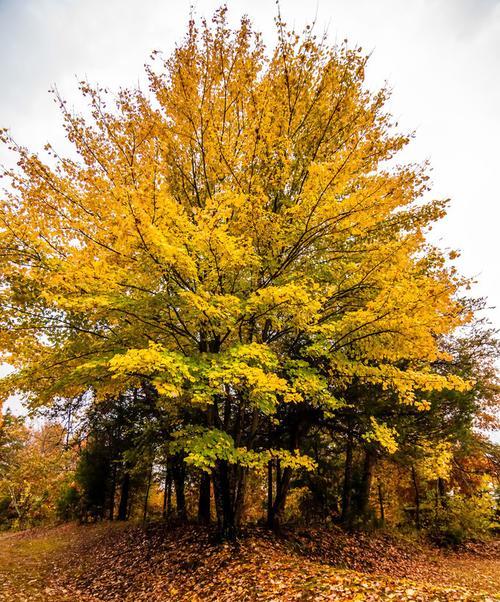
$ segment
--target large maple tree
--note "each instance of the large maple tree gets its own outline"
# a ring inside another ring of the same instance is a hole
[[[395,156],[411,139],[398,131],[386,109],[387,89],[372,93],[363,85],[366,59],[362,51],[316,38],[310,28],[298,36],[278,20],[276,48],[268,52],[246,18],[235,31],[228,28],[225,9],[220,9],[209,24],[190,24],[186,37],[166,61],[157,54],[149,70],[149,92],[123,88],[113,100],[104,90],[82,83],[81,90],[89,105],[89,114],[73,114],[60,99],[67,136],[77,152],[73,158],[59,156],[50,145],[45,159],[3,137],[18,155],[18,168],[5,172],[11,183],[0,204],[1,318],[0,343],[6,359],[18,370],[3,382],[6,392],[21,391],[37,405],[91,391],[96,400],[151,382],[156,390],[158,406],[172,413],[194,408],[172,439],[188,462],[213,474],[221,532],[232,537],[240,519],[247,471],[279,458],[282,468],[313,467],[312,460],[298,452],[298,442],[291,437],[287,450],[264,442],[263,430],[286,415],[279,407],[302,408],[330,414],[346,403],[345,391],[354,378],[385,387],[401,403],[426,405],[421,392],[466,387],[461,378],[434,373],[431,366],[442,354],[437,341],[469,318],[455,295],[461,283],[440,252],[426,243],[425,230],[445,213],[444,202],[421,200],[428,187],[426,166],[397,165]],[[373,437],[388,437],[384,424],[375,423]]]

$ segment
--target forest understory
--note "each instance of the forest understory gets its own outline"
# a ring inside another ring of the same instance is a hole
[[[127,601],[241,601],[334,600],[347,601],[394,600],[399,601],[414,600],[423,602],[457,600],[491,601],[500,599],[500,540],[467,545],[456,551],[446,551],[388,535],[348,534],[339,529],[286,529],[279,536],[257,528],[249,528],[235,544],[216,544],[212,530],[196,526],[183,527],[154,523],[147,526],[104,522],[88,526],[71,524],[0,535],[0,601],[5,602],[101,602],[114,600]]]

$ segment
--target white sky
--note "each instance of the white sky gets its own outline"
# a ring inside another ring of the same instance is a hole
[[[433,197],[453,199],[448,217],[433,233],[442,246],[458,249],[463,253],[457,263],[462,272],[479,280],[473,292],[489,298],[489,315],[495,326],[500,328],[500,284],[498,262],[500,199],[499,185],[500,105],[500,0],[291,0],[281,0],[282,17],[290,24],[299,28],[316,17],[319,33],[327,26],[332,41],[345,39],[373,52],[368,73],[369,83],[376,85],[387,79],[393,89],[391,110],[403,128],[416,131],[417,137],[405,153],[405,158],[418,161],[429,158],[433,167]],[[197,15],[210,16],[221,1],[214,0],[0,0],[0,127],[8,127],[17,141],[37,151],[49,140],[61,148],[63,144],[61,122],[57,108],[47,90],[55,83],[70,105],[78,107],[77,81],[84,78],[113,88],[144,82],[143,65],[154,48],[168,53],[185,32],[191,3]],[[227,0],[231,20],[236,21],[244,13],[249,15],[266,40],[273,41],[274,0]],[[8,160],[0,151],[0,162]]]

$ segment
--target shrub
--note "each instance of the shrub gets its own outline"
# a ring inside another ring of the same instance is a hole
[[[80,493],[74,484],[68,484],[63,487],[57,500],[56,501],[56,513],[58,518],[63,521],[71,520],[77,518],[79,514],[80,500]]]
[[[437,544],[445,546],[457,546],[468,540],[482,539],[489,535],[495,526],[495,501],[489,493],[485,492],[467,496],[457,494],[449,497],[445,506],[441,508],[436,512],[434,520],[429,524],[429,535]]]

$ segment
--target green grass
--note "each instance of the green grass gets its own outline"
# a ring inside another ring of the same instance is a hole
[[[4,602],[45,601],[62,601],[72,599],[65,597],[64,593],[53,591],[53,579],[57,573],[60,555],[66,549],[72,538],[73,529],[63,528],[58,528],[54,530],[34,530],[26,532],[0,535],[0,601]]]

